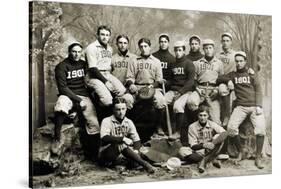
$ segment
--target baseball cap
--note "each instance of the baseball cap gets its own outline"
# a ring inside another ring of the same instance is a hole
[[[185,46],[185,45],[184,41],[177,41],[174,43],[174,47],[181,47]]]
[[[179,158],[175,157],[172,157],[168,159],[166,165],[169,170],[173,171],[175,169],[180,167],[181,165],[181,160]]]
[[[206,39],[205,40],[204,39],[202,43],[203,47],[205,45],[211,45],[215,46],[215,42],[211,39]]]
[[[238,56],[243,56],[246,60],[247,56],[246,53],[243,51],[239,51],[235,53],[235,57]]]
[[[190,43],[192,39],[197,39],[199,42],[200,44],[201,40],[200,37],[197,35],[191,35],[189,39],[189,43]]]
[[[232,37],[231,33],[226,32],[222,34],[221,37],[227,36],[227,37],[231,38],[232,41],[233,37]]]

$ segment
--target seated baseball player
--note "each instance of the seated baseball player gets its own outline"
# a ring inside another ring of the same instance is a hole
[[[126,117],[126,113],[127,109],[125,99],[121,98],[115,98],[113,104],[113,115],[109,117],[104,118],[101,124],[101,130],[100,134],[101,138],[101,144],[99,156],[99,161],[101,165],[106,165],[108,166],[113,164],[120,154],[121,154],[130,161],[136,162],[142,166],[146,169],[148,173],[153,173],[155,170],[155,168],[147,162],[143,160],[139,154],[139,150],[141,146],[140,139],[134,124],[131,120]]]
[[[220,168],[220,163],[216,160],[216,156],[218,155],[220,150],[222,147],[224,141],[227,137],[227,133],[221,126],[214,122],[209,119],[209,107],[205,105],[200,105],[198,111],[198,121],[193,123],[189,126],[188,135],[188,139],[190,147],[193,150],[191,154],[187,147],[180,149],[180,154],[182,159],[183,159],[189,163],[198,163],[199,161],[198,168],[200,173],[204,173],[207,163],[212,162],[214,166]]]
[[[176,58],[175,63],[171,64],[171,79],[167,81],[166,85],[171,89],[165,94],[165,97],[167,104],[175,103],[173,105],[173,111],[176,115],[175,120],[176,118],[176,126],[175,133],[170,137],[174,139],[180,138],[180,134],[183,126],[185,113],[184,113],[185,107],[188,99],[194,89],[194,83],[195,69],[193,64],[190,60],[186,58],[185,53],[185,45],[183,41],[177,41],[174,45],[174,50]],[[197,108],[199,107],[194,107]]]
[[[111,74],[112,64],[111,65],[112,55],[112,48],[108,44],[111,34],[111,29],[106,26],[100,26],[97,31],[97,40],[89,45],[85,50],[86,57],[88,64],[88,70],[86,76],[86,81],[89,88],[93,89],[99,98],[101,105],[108,106],[112,105],[113,96],[111,95],[113,94],[116,96],[121,96],[125,94],[126,89],[122,83],[116,77]]]
[[[224,74],[223,65],[221,61],[217,58],[215,56],[215,45],[214,41],[210,39],[205,39],[207,40],[204,40],[202,44],[203,44],[204,57],[197,61],[194,61],[195,71],[196,89],[202,100],[203,101],[204,101],[209,105],[210,109],[210,119],[220,125],[221,124],[220,115],[220,104],[218,98],[218,91],[216,81],[218,77],[219,76]]]
[[[138,45],[141,52],[140,56],[138,56],[132,64],[128,65],[128,69],[126,79],[126,86],[131,94],[134,95],[134,102],[145,99],[150,98],[144,94],[151,94],[151,100],[153,100],[153,105],[157,112],[156,120],[155,124],[159,133],[161,133],[162,127],[161,121],[163,116],[161,116],[165,107],[166,102],[164,97],[161,91],[163,91],[159,87],[161,86],[163,81],[163,77],[161,65],[161,62],[150,53],[151,49],[151,44],[150,40],[146,38],[143,38],[138,41]],[[123,97],[128,100],[126,96]],[[154,93],[150,93],[151,90]]]
[[[72,109],[75,108],[81,111],[86,120],[86,130],[89,135],[98,135],[100,130],[95,108],[90,98],[84,79],[87,65],[85,61],[81,60],[82,46],[78,43],[72,43],[68,48],[68,57],[56,66],[55,71],[55,76],[58,88],[59,96],[54,108],[55,114],[55,129],[54,142],[52,148],[53,153],[57,153],[61,146],[61,129],[64,121]]]
[[[230,142],[234,144],[237,148],[239,153],[236,161],[242,160],[242,151],[240,143],[239,131],[239,127],[241,123],[245,120],[247,116],[250,116],[250,119],[254,127],[254,131],[256,136],[256,153],[255,164],[258,168],[262,169],[264,167],[261,160],[262,154],[262,150],[264,142],[264,137],[266,133],[266,128],[265,119],[262,107],[262,93],[261,88],[257,74],[254,75],[249,72],[246,66],[247,62],[247,56],[245,52],[241,51],[235,53],[235,57],[236,67],[237,71],[231,72],[229,74],[219,77],[217,82],[227,84],[229,88],[234,90],[236,97],[235,103],[235,107],[230,117],[227,128],[230,136]]]

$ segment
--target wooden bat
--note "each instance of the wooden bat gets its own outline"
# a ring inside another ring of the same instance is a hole
[[[168,105],[166,103],[165,108],[166,116],[166,120],[168,131],[168,136],[170,137],[172,135],[172,131],[171,122],[170,118]],[[162,83],[162,88],[164,96],[165,96],[166,92],[165,89],[165,85],[166,84]]]

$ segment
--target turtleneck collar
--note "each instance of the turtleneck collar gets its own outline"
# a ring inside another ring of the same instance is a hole
[[[146,59],[150,57],[150,53],[149,55],[142,55],[141,53],[141,57],[145,58]]]
[[[247,72],[247,70],[248,70],[246,66],[245,67],[241,69],[237,69],[237,72],[242,73]]]
[[[168,48],[164,50],[160,48],[159,51],[163,53],[165,53],[169,52],[169,49]]]
[[[125,57],[127,55],[128,51],[129,50],[127,50],[123,52],[119,51],[119,54]]]
[[[192,52],[194,51],[189,51],[189,53],[190,55],[195,57],[196,56],[200,56],[201,54],[201,52],[200,51]]]
[[[177,62],[183,62],[185,59],[185,55],[184,55],[180,58],[176,58]]]

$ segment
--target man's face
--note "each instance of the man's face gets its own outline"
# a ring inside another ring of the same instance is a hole
[[[199,123],[203,124],[207,123],[208,117],[209,119],[209,115],[205,110],[204,112],[200,112],[198,115],[198,119]]]
[[[71,60],[78,61],[81,59],[82,53],[82,48],[79,46],[75,46],[71,49],[70,54],[71,57],[73,59]]]
[[[226,50],[231,48],[232,44],[232,42],[231,38],[230,38],[227,36],[223,36],[221,41],[222,45],[222,48]]]
[[[242,56],[238,56],[240,55],[236,56],[235,57],[236,66],[237,70],[240,70],[244,68],[247,62],[246,61],[244,57]]]
[[[104,29],[101,29],[99,32],[98,39],[102,44],[107,45],[109,41],[111,35],[109,31]]]
[[[209,44],[203,46],[203,50],[205,54],[205,56],[209,57],[213,57],[214,55],[214,46],[212,45],[207,45]]]
[[[200,49],[200,44],[197,40],[193,39],[192,39],[189,45],[190,45],[190,51],[193,52],[198,52]]]
[[[150,52],[151,48],[150,47],[147,43],[143,42],[139,45],[139,48],[141,52],[142,55],[146,56],[150,55]]]
[[[185,50],[184,52],[183,47],[175,47],[174,50],[176,58],[178,58],[178,59],[184,56],[185,54]]]
[[[118,49],[120,52],[124,52],[128,50],[128,42],[126,38],[121,37],[118,41],[117,44]]]
[[[161,50],[167,50],[169,46],[169,42],[165,37],[161,37],[159,41],[159,46]]]
[[[114,116],[119,119],[124,119],[125,115],[126,115],[127,107],[125,103],[118,103],[120,104],[115,104],[113,111],[114,112]]]

